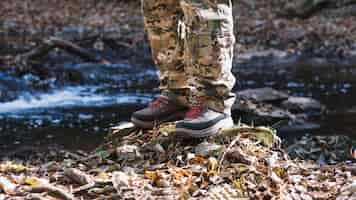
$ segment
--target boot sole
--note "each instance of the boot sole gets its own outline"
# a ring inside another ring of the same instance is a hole
[[[221,129],[233,127],[234,123],[231,117],[229,117],[224,119],[223,119],[217,123],[215,125],[205,129],[201,130],[194,130],[182,128],[177,128],[176,131],[175,136],[178,138],[186,139],[191,138],[201,138],[218,135],[220,133]]]
[[[133,117],[131,117],[131,122],[137,127],[145,129],[152,129],[154,127],[155,123],[156,122],[149,122],[143,121]]]
[[[177,113],[176,113],[167,117],[166,119],[159,121],[160,120],[152,121],[143,121],[134,117],[131,117],[131,122],[137,127],[145,129],[152,129],[156,126],[158,126],[164,123],[177,121],[183,119],[185,115],[186,112],[179,112]]]

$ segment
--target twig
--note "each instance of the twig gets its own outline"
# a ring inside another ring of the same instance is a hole
[[[91,189],[97,186],[98,185],[94,182],[90,182],[92,183],[89,183],[73,190],[74,195],[75,194],[83,192]]]
[[[49,44],[51,44],[58,48],[65,50],[82,58],[83,60],[91,62],[108,63],[110,63],[99,56],[97,56],[93,54],[87,50],[69,41],[54,37],[53,37],[49,39]]]
[[[25,190],[26,192],[37,193],[41,193],[46,192],[50,195],[64,200],[77,200],[77,198],[73,196],[73,194],[60,188],[56,187],[52,185],[48,184],[49,185],[43,185],[26,187]]]
[[[47,55],[49,52],[56,48],[58,48],[66,51],[67,52],[78,56],[85,61],[106,64],[110,64],[110,62],[104,59],[100,56],[96,55],[85,49],[77,45],[70,41],[61,39],[56,37],[51,37],[50,39],[45,41],[37,48],[27,53],[20,56],[20,60],[24,61],[40,59]]]
[[[218,171],[220,171],[224,160],[226,156],[226,155],[238,141],[240,138],[240,136],[236,136],[234,140],[232,141],[228,147],[223,153],[220,159],[219,160],[219,166]]]

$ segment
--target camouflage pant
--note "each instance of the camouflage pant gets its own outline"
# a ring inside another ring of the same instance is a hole
[[[144,19],[150,42],[154,61],[159,70],[160,76],[160,88],[165,92],[182,94],[182,96],[186,96],[189,102],[194,104],[197,99],[203,100],[209,108],[221,112],[230,113],[231,107],[236,97],[230,92],[235,83],[235,78],[231,72],[234,41],[233,28],[232,5],[231,0],[143,0],[143,5]]]

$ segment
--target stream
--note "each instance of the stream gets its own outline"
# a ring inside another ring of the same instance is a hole
[[[57,146],[68,149],[80,149],[88,151],[94,149],[103,139],[108,131],[108,128],[122,121],[128,121],[132,112],[143,107],[159,94],[156,72],[150,63],[139,67],[123,61],[110,65],[105,65],[86,63],[77,64],[69,63],[61,64],[62,69],[74,71],[80,74],[81,80],[77,82],[68,82],[58,86],[56,78],[44,79],[29,72],[20,76],[5,72],[0,72],[0,149],[2,153],[15,151],[19,148],[38,148],[46,146]],[[332,113],[322,118],[320,133],[349,135],[356,134],[356,88],[356,67],[345,65],[345,60],[329,60],[322,65],[320,59],[311,58],[307,63],[303,57],[293,57],[252,59],[242,62],[235,62],[233,71],[239,81],[234,91],[249,88],[270,87],[287,92],[296,96],[312,97],[322,102]]]

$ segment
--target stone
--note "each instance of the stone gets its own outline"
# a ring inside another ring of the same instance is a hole
[[[244,123],[254,123],[255,125],[272,124],[278,124],[278,131],[283,133],[296,132],[306,130],[314,131],[320,128],[320,125],[314,120],[318,120],[326,112],[326,107],[316,100],[308,97],[294,97],[282,92],[267,87],[264,88],[244,90],[237,93],[238,98],[232,108],[233,115],[242,117]]]
[[[251,120],[257,123],[275,123],[282,120],[290,120],[295,118],[292,114],[287,111],[289,110],[282,109],[272,104],[266,103],[261,103],[255,102],[251,100],[237,100],[235,104],[234,104],[232,108],[233,114],[237,114],[239,116],[243,116],[244,121],[245,120]]]
[[[321,103],[314,99],[306,97],[289,97],[288,99],[282,102],[282,107],[288,110],[293,113],[319,113],[319,114],[325,110],[325,108]]]
[[[237,95],[239,99],[251,100],[257,102],[270,102],[281,101],[285,100],[289,98],[289,95],[283,92],[275,90],[276,89],[265,87],[267,88],[250,89],[237,92]]]

